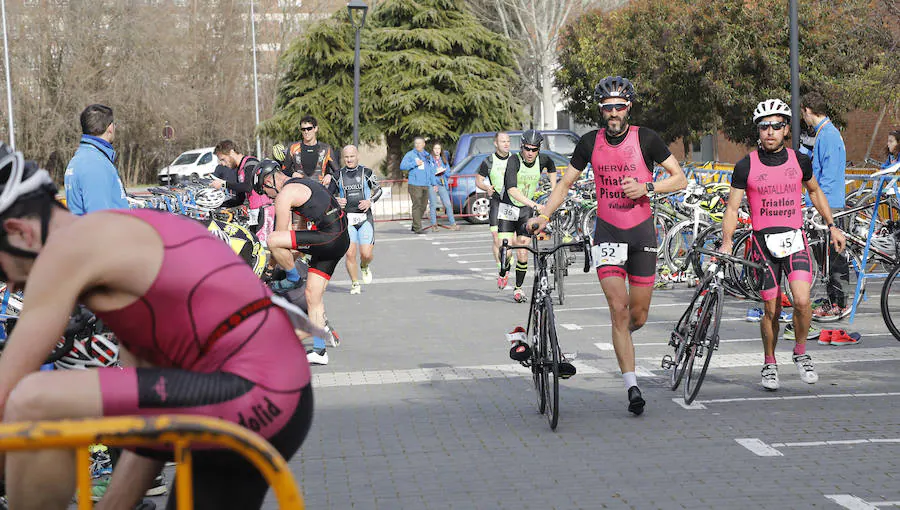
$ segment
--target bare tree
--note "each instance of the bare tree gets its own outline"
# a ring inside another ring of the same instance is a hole
[[[553,94],[554,74],[558,66],[557,53],[559,37],[568,22],[584,10],[600,8],[609,9],[624,4],[627,0],[467,0],[470,9],[484,25],[506,36],[517,43],[520,55],[516,62],[516,71],[521,78],[520,89],[527,95],[530,102],[539,104],[540,116],[540,128],[554,130],[557,126]]]

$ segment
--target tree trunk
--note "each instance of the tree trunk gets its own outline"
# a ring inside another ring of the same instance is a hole
[[[553,79],[551,66],[545,63],[542,67],[541,74],[541,84],[542,94],[541,98],[542,104],[542,129],[557,129],[557,120],[555,106],[553,99]]]
[[[388,135],[386,138],[387,147],[386,164],[386,173],[390,179],[402,179],[403,177],[400,168],[400,163],[404,154],[401,137],[398,135]]]

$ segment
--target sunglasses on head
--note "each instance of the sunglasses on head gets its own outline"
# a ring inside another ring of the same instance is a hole
[[[302,127],[299,129],[303,132],[311,131],[311,130],[315,129],[315,126],[311,126],[307,127]]]
[[[757,124],[759,131],[767,131],[770,127],[775,130],[779,130],[783,128],[789,124],[783,121],[768,121],[766,122],[761,122]]]
[[[628,107],[628,103],[609,103],[605,104],[601,104],[602,110],[607,112],[618,111],[623,111]]]
[[[523,151],[530,152],[537,152],[539,149],[539,147],[537,147],[523,146],[522,149]]]

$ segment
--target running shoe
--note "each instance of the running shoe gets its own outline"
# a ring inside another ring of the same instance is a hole
[[[638,416],[642,414],[646,403],[642,396],[640,389],[636,385],[630,387],[627,391],[629,403],[628,407],[628,411]]]
[[[793,312],[788,312],[784,310],[782,310],[780,315],[779,320],[782,323],[791,323],[792,321],[793,316]]]
[[[311,349],[307,351],[307,359],[310,364],[319,365],[328,365],[328,355],[325,349],[315,350],[317,349]]]
[[[357,295],[361,294],[361,286],[360,282],[356,281],[351,283],[350,294],[353,295]]]
[[[800,355],[793,355],[792,358],[795,365],[800,375],[802,381],[808,384],[815,384],[818,380],[818,376],[811,358],[808,354],[804,354]]]
[[[370,266],[360,267],[361,271],[362,280],[364,284],[371,284],[373,279],[372,272]]]
[[[498,275],[497,283],[498,289],[502,290],[506,288],[508,284],[508,281],[509,277],[507,274],[506,276],[500,277]]]
[[[746,320],[750,322],[760,322],[763,315],[763,311],[762,308],[756,307],[755,308],[751,308],[747,310]]]
[[[761,383],[764,388],[771,391],[777,390],[779,387],[779,381],[777,368],[777,364],[765,364],[761,372]]]
[[[796,340],[796,335],[793,324],[789,324],[785,326],[784,333],[784,340]],[[808,332],[807,339],[811,340],[818,339],[821,334],[821,330],[810,324]]]
[[[516,287],[514,291],[514,298],[515,302],[520,303],[525,302],[526,298],[524,293],[520,287]]]
[[[274,291],[288,291],[296,289],[302,287],[303,283],[302,279],[296,281],[292,281],[286,278],[279,280],[275,281],[270,284],[270,288]]]
[[[834,346],[838,346],[858,344],[861,339],[861,335],[858,333],[847,333],[844,329],[835,331],[830,340],[830,345]]]
[[[145,493],[146,496],[158,496],[163,495],[167,493],[167,481],[163,473],[162,472],[154,479],[153,484]]]

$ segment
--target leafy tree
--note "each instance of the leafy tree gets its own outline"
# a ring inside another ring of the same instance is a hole
[[[790,98],[788,2],[769,0],[751,3],[740,0],[720,0],[713,2],[695,2],[688,0],[641,0],[609,15],[597,11],[581,17],[566,34],[561,52],[561,69],[557,74],[557,84],[569,99],[569,109],[581,120],[598,123],[600,116],[590,94],[596,81],[604,75],[621,73],[635,81],[641,101],[634,113],[635,121],[656,129],[668,143],[681,136],[690,141],[721,128],[730,140],[751,144],[756,138],[749,116],[758,101],[768,97]],[[840,124],[843,113],[874,101],[870,91],[875,81],[871,72],[879,68],[885,38],[883,24],[876,18],[868,0],[848,0],[841,2],[817,0],[800,3],[800,43],[801,91],[819,90],[828,98],[832,117]]]
[[[398,177],[400,159],[416,134],[453,143],[464,132],[506,129],[520,121],[520,106],[511,92],[510,82],[516,81],[509,41],[483,27],[464,8],[462,0],[384,0],[369,14],[361,46],[360,127],[361,139],[372,142],[382,133],[388,145],[387,167]],[[343,12],[312,30],[308,37],[294,43],[285,56],[285,64],[289,69],[279,91],[276,115],[262,127],[269,136],[280,138],[295,136],[299,118],[309,112],[323,119],[324,135],[347,140],[352,129],[352,79],[353,35]]]

